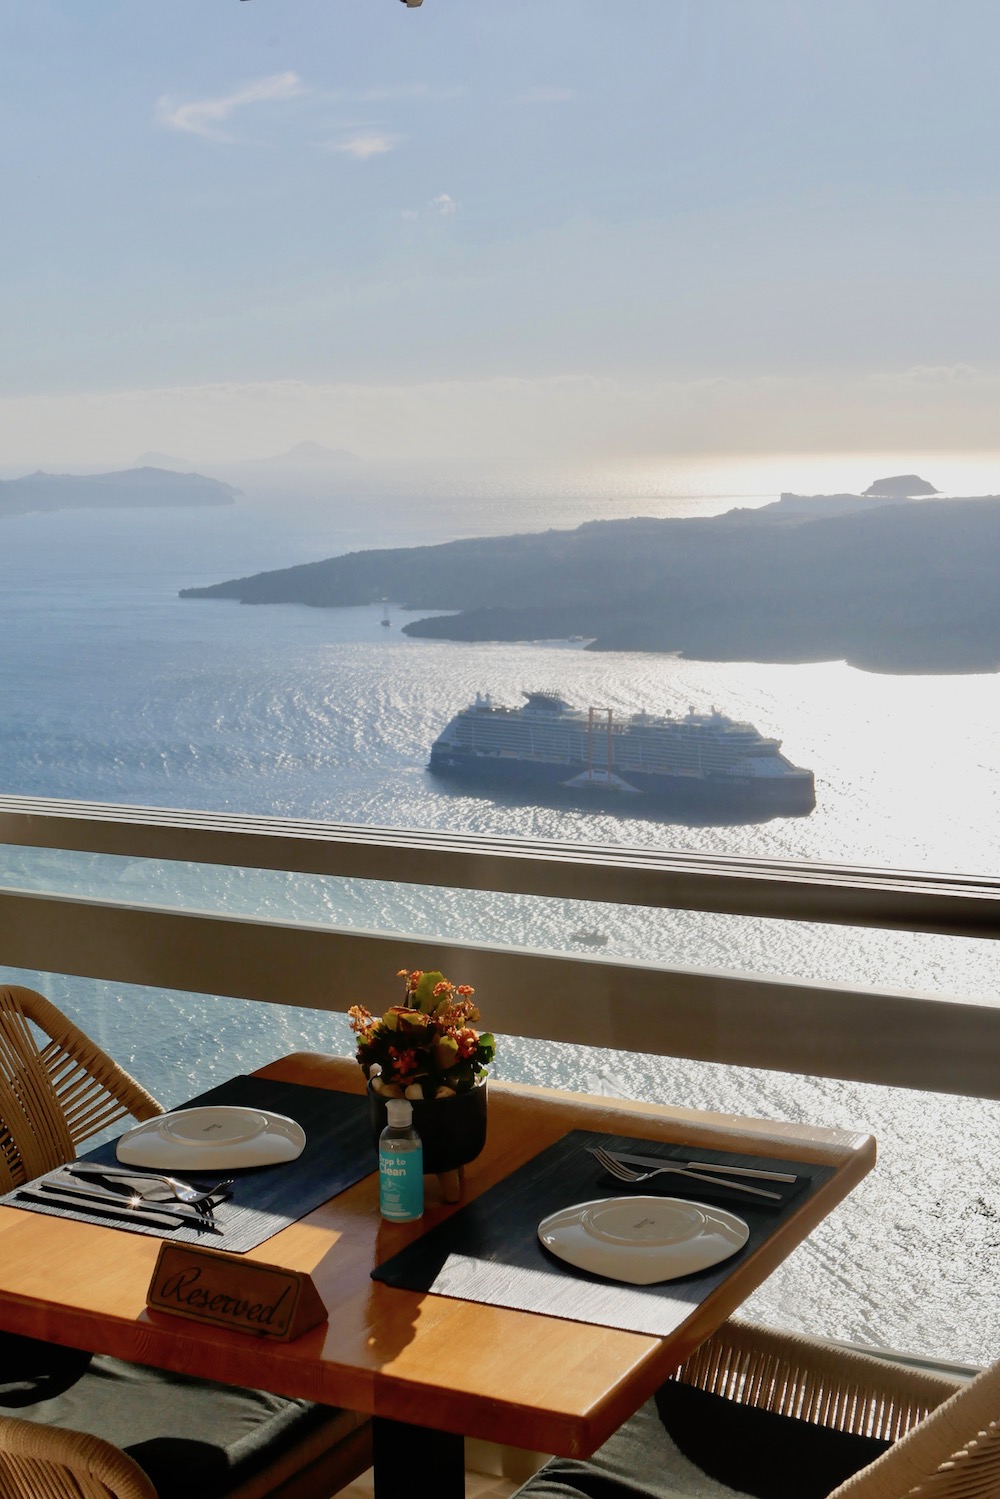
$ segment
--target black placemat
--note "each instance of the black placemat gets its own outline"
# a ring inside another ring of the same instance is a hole
[[[776,1230],[802,1201],[834,1173],[833,1167],[573,1130],[372,1272],[373,1278],[393,1286],[664,1337],[674,1331],[701,1301]],[[612,1282],[566,1265],[542,1247],[535,1231],[540,1220],[558,1209],[589,1200],[632,1195],[659,1195],[723,1204],[747,1222],[751,1236],[742,1250],[717,1266],[676,1280],[643,1287]],[[669,1174],[630,1188],[601,1169],[586,1148],[597,1145],[616,1151],[673,1159],[690,1159],[793,1173],[800,1179],[791,1186],[768,1182],[753,1183],[782,1193],[776,1204]]]
[[[190,1101],[186,1106],[227,1105],[258,1108],[289,1116],[302,1126],[306,1135],[305,1149],[295,1161],[241,1170],[194,1173],[183,1170],[171,1173],[195,1184],[212,1185],[223,1176],[234,1176],[233,1197],[216,1208],[213,1217],[219,1232],[186,1223],[175,1228],[106,1214],[97,1203],[93,1210],[39,1198],[29,1184],[0,1197],[2,1203],[83,1221],[98,1221],[127,1230],[183,1243],[198,1243],[236,1253],[247,1252],[376,1169],[377,1161],[371,1134],[365,1097],[331,1090],[241,1074]],[[104,1164],[116,1163],[116,1142],[110,1142],[81,1158]]]

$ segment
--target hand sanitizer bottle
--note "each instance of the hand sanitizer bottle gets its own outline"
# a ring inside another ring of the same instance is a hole
[[[383,1218],[397,1222],[413,1221],[421,1217],[424,1209],[424,1195],[422,1145],[419,1137],[412,1125],[412,1105],[407,1099],[388,1099],[386,1105],[388,1122],[379,1138],[379,1173],[380,1211]]]

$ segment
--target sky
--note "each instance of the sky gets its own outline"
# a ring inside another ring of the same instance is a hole
[[[124,464],[149,448],[200,460],[262,457],[308,439],[390,461],[511,457],[581,462],[685,452],[999,448],[1000,12],[987,0],[480,0],[203,0],[0,0],[0,465]]]

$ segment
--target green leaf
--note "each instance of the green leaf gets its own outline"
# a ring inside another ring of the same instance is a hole
[[[444,975],[438,971],[429,971],[423,973],[412,995],[412,1003],[425,1013],[429,1013],[435,1009],[438,1003],[434,996],[434,988],[440,983],[444,981]]]

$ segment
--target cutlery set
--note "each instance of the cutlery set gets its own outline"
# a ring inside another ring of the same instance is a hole
[[[86,1161],[74,1161],[27,1188],[38,1200],[54,1200],[65,1205],[108,1213],[156,1227],[189,1224],[208,1232],[223,1233],[214,1219],[214,1208],[231,1197],[233,1179],[221,1180],[212,1187],[198,1188],[179,1178]],[[608,1150],[602,1147],[587,1147],[601,1168],[624,1183],[637,1186],[666,1173],[780,1203],[781,1193],[753,1184],[762,1181],[793,1183],[799,1178],[789,1173],[726,1165],[694,1159],[674,1161]]]
[[[222,1231],[214,1220],[214,1208],[231,1196],[232,1180],[221,1181],[211,1188],[199,1189],[180,1179],[121,1169],[116,1166],[77,1160],[28,1187],[31,1194],[67,1206],[99,1211],[157,1227],[188,1224],[220,1235]]]
[[[194,1206],[203,1206],[210,1211],[218,1201],[226,1200],[231,1194],[234,1179],[230,1178],[205,1189],[197,1188],[180,1179],[169,1176],[126,1170],[115,1166],[81,1161],[71,1163],[64,1169],[74,1176],[121,1183],[123,1187],[130,1187],[146,1201],[176,1201]]]
[[[787,1173],[723,1165],[695,1160],[667,1161],[663,1159],[608,1151],[602,1147],[588,1147],[598,1164],[606,1171],[620,1181],[635,1185],[645,1182],[661,1174],[672,1174],[754,1196],[781,1202],[781,1193],[750,1184],[740,1178],[788,1183],[796,1182],[798,1177]]]

